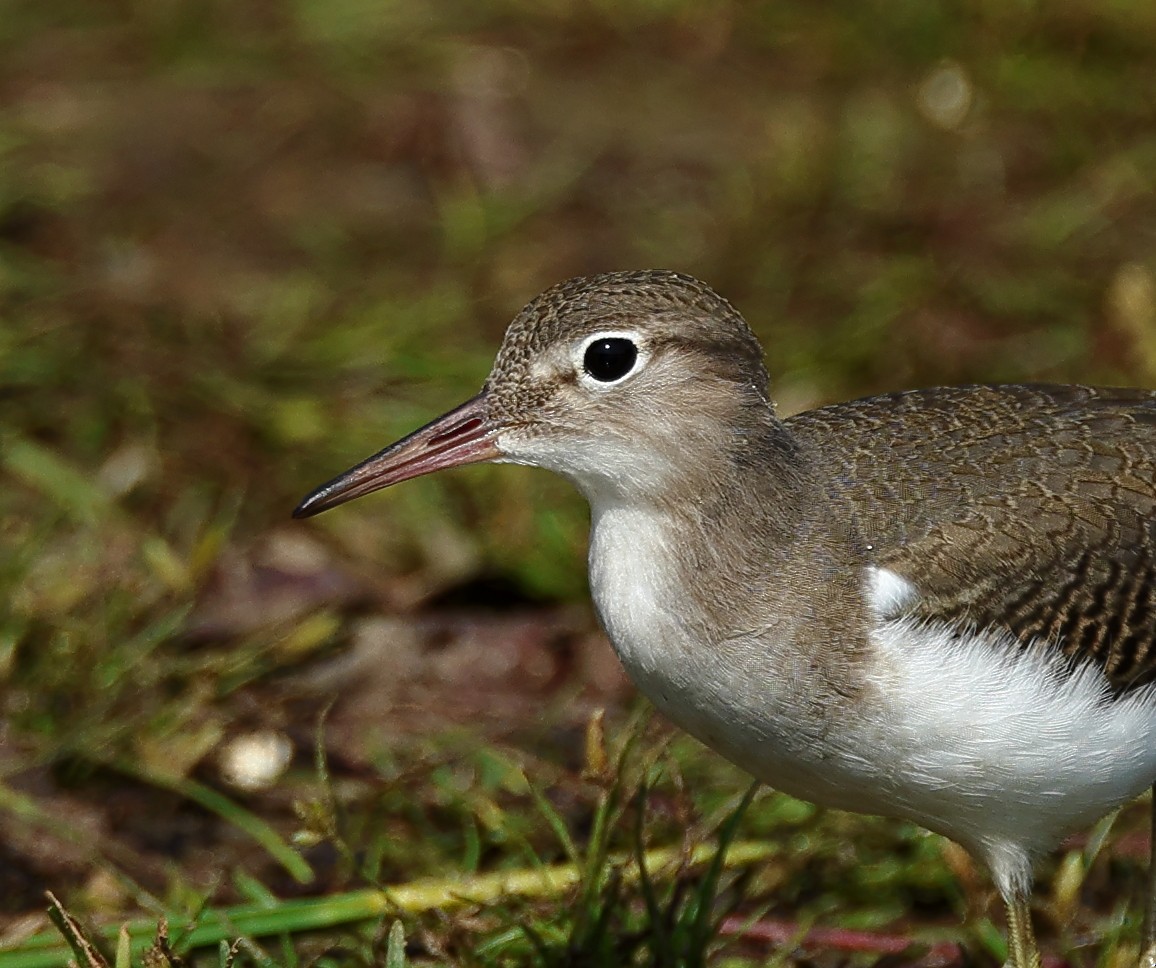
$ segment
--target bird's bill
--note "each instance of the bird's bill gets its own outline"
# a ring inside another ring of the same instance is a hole
[[[494,460],[501,456],[495,440],[499,429],[488,420],[485,411],[485,399],[482,393],[316,489],[303,500],[293,513],[294,518],[309,517],[351,500],[400,482],[438,470],[473,463]]]

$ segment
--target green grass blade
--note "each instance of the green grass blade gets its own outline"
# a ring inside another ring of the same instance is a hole
[[[636,805],[632,836],[635,859],[638,869],[639,886],[643,897],[655,950],[655,963],[662,965],[668,964],[673,953],[670,949],[671,941],[646,860],[645,839],[644,829],[645,825],[647,796],[649,788],[644,778],[640,783],[635,797]]]
[[[504,897],[559,897],[579,884],[582,872],[578,865],[567,863],[547,867],[491,872],[470,878],[452,877],[420,880],[392,887],[388,891],[365,889],[329,897],[283,900],[274,908],[252,904],[203,911],[195,924],[179,937],[181,950],[218,946],[222,940],[239,937],[254,938],[298,933],[378,919],[387,914],[400,912],[417,913],[460,906],[493,903]],[[64,968],[72,951],[57,932],[43,932],[8,950],[0,948],[0,968]],[[726,866],[737,867],[764,861],[779,849],[764,842],[739,842],[727,852]],[[157,930],[155,919],[130,922],[128,929],[134,956],[153,944]],[[661,847],[645,852],[646,867],[656,869],[675,863],[683,853],[678,847]],[[611,855],[606,859],[624,883],[638,879],[638,870],[627,855]],[[685,861],[692,866],[708,864],[716,853],[712,845],[699,845]],[[117,929],[110,929],[105,936],[111,942],[117,938]],[[170,919],[176,924],[185,920],[175,913]]]
[[[131,968],[131,938],[126,926],[122,925],[118,933],[115,963],[115,968]]]
[[[740,823],[761,785],[760,781],[754,781],[748,787],[738,804],[725,819],[718,833],[716,851],[692,898],[692,909],[689,950],[699,953],[700,959],[704,959],[706,948],[715,931],[711,916],[721,874],[725,867],[728,852],[736,837]]]
[[[385,968],[406,968],[405,941],[404,929],[400,920],[395,920],[391,926],[388,938],[385,963]]]
[[[227,797],[207,786],[189,778],[168,776],[121,761],[110,764],[116,769],[153,785],[172,791],[197,803],[220,816],[256,841],[301,884],[310,884],[314,879],[314,872],[307,862],[280,837],[268,824]]]
[[[14,476],[41,493],[63,511],[86,523],[98,521],[107,515],[112,505],[107,492],[93,481],[93,477],[73,465],[53,451],[23,439],[11,439],[6,442],[1,459],[4,468]]]
[[[539,812],[546,821],[561,844],[569,860],[575,863],[579,861],[580,854],[570,834],[565,822],[558,812],[537,787],[527,779],[526,786]]]

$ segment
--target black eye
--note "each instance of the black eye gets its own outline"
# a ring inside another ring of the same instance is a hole
[[[586,350],[583,362],[584,369],[592,378],[601,382],[613,382],[626,376],[634,367],[638,354],[637,348],[631,340],[621,337],[608,337],[597,339],[591,343]]]

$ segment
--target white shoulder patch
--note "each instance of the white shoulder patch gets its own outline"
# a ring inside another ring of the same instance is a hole
[[[898,574],[888,569],[876,566],[871,566],[867,568],[865,595],[868,606],[877,618],[882,620],[894,617],[919,598],[919,593],[916,585]]]

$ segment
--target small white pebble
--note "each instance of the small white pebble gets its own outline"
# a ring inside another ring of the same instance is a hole
[[[221,775],[228,783],[242,790],[253,791],[264,789],[275,783],[285,771],[292,757],[293,747],[288,737],[282,732],[266,730],[239,735],[228,742],[222,750],[218,759]]]
[[[967,117],[974,99],[973,85],[967,73],[959,63],[949,60],[941,63],[926,75],[917,89],[916,100],[918,108],[927,119],[939,127],[949,130],[958,128]]]
[[[105,460],[98,473],[98,479],[108,493],[115,497],[119,497],[131,491],[155,473],[157,469],[157,461],[155,451],[147,446],[136,444],[128,444],[117,449]]]

